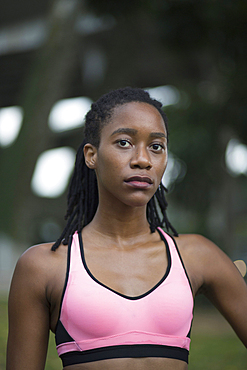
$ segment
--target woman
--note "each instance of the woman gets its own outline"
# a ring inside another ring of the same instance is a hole
[[[78,151],[75,167],[68,198],[67,226],[56,244],[43,244],[28,249],[18,261],[12,282],[9,300],[9,330],[7,364],[7,370],[24,369],[44,369],[48,339],[50,329],[55,333],[58,353],[66,370],[79,369],[142,369],[187,370],[194,295],[204,293],[215,305],[229,322],[243,343],[247,347],[247,287],[239,272],[227,256],[210,241],[199,235],[178,235],[166,217],[166,203],[161,180],[167,164],[167,150],[168,132],[166,118],[159,102],[150,98],[147,92],[140,89],[125,88],[110,92],[94,103],[86,117],[85,140]],[[173,238],[160,228],[164,225],[174,233]]]

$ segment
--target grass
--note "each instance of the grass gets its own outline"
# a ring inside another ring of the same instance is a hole
[[[247,351],[243,344],[237,337],[233,330],[223,317],[219,313],[213,306],[207,306],[203,308],[199,306],[195,310],[191,339],[191,344],[189,370],[204,370],[208,369],[215,370],[247,370]]]
[[[204,335],[197,334],[193,336],[191,349],[189,370],[204,370],[208,369],[215,370],[247,370],[247,352],[245,348],[234,335],[231,334],[222,336],[220,334],[216,336]]]
[[[8,301],[4,298],[3,298],[1,299],[0,300],[0,370],[4,370],[5,368],[6,344],[7,330],[7,305],[6,301]]]
[[[199,307],[195,312],[195,316],[191,338],[192,340],[190,356],[189,370],[247,370],[247,353],[246,349],[226,322],[216,311],[211,308],[203,309]],[[7,302],[6,298],[0,298],[0,370],[5,370],[6,343],[7,337]],[[61,362],[56,353],[54,335],[52,334],[50,339],[47,359],[46,370],[57,370],[62,369]]]

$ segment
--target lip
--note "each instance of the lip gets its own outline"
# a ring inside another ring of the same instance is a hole
[[[136,176],[132,176],[126,179],[125,182],[134,182],[132,181],[141,182],[145,182],[149,184],[152,184],[153,182],[151,178],[147,176],[146,176],[134,175]]]
[[[152,179],[150,177],[146,176],[141,176],[135,175],[137,176],[132,176],[126,179],[125,182],[127,184],[132,187],[140,189],[146,189],[150,187],[153,183]]]

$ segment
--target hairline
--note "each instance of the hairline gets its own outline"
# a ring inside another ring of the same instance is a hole
[[[168,128],[167,123],[162,115],[160,111],[155,105],[150,102],[147,102],[139,100],[131,100],[133,101],[129,101],[121,103],[121,102],[110,108],[108,112],[107,111],[107,116],[104,121],[100,123],[99,128],[99,143],[97,147],[96,148],[98,149],[101,139],[101,134],[103,127],[111,123],[113,123],[113,117],[115,109],[116,109],[128,104],[135,103],[147,104],[155,108],[158,112],[160,115],[164,124],[166,132],[166,139],[168,143]]]

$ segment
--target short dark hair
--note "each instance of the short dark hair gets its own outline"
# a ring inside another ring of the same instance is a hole
[[[66,215],[67,223],[61,235],[52,247],[53,252],[57,249],[61,243],[68,244],[69,237],[76,231],[80,232],[93,218],[96,212],[98,205],[98,194],[97,179],[94,170],[90,169],[86,166],[83,149],[85,144],[89,143],[98,148],[100,143],[100,136],[102,127],[111,121],[114,110],[117,106],[123,105],[132,102],[141,102],[149,104],[155,107],[159,112],[163,118],[168,138],[168,131],[167,118],[162,108],[162,104],[158,101],[150,97],[148,92],[139,88],[126,87],[111,91],[105,94],[92,104],[90,109],[86,116],[85,123],[84,139],[78,150],[76,158],[75,166],[69,188],[68,197],[68,207]],[[151,232],[154,232],[157,227],[161,227],[165,224],[167,230],[171,229],[175,235],[179,235],[168,220],[166,213],[167,203],[165,197],[166,189],[161,182],[156,192],[147,205],[147,219],[150,225]]]

